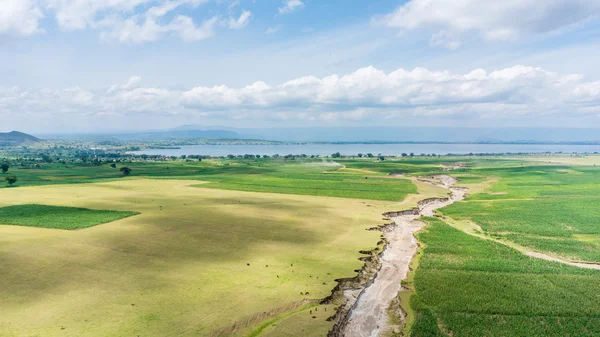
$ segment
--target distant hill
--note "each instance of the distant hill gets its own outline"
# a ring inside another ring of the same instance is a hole
[[[166,131],[141,133],[126,135],[119,135],[118,138],[130,140],[153,140],[176,139],[245,139],[249,138],[248,135],[242,135],[234,131],[222,130],[176,130],[174,131]]]
[[[19,145],[29,143],[33,143],[41,141],[40,139],[31,135],[24,133],[16,131],[12,131],[7,133],[0,133],[0,145],[6,146],[15,145]]]

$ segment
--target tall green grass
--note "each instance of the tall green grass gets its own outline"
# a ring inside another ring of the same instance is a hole
[[[573,260],[600,261],[600,206],[600,169],[593,167],[522,165],[517,166],[479,167],[471,170],[470,174],[494,176],[499,178],[498,183],[491,187],[491,193],[482,193],[471,195],[463,202],[456,203],[441,210],[442,213],[458,220],[469,219],[478,224],[487,234],[515,242],[542,252],[555,254]]]
[[[410,303],[418,315],[411,335],[417,337],[444,335],[465,336],[597,336],[600,332],[600,272],[578,268],[528,257],[509,247],[490,241],[470,236],[436,219],[430,218],[428,228],[417,236],[425,244],[419,266],[415,273],[414,282],[415,292]]]
[[[22,205],[8,206],[0,208],[0,224],[10,225],[71,230],[86,228],[110,222],[138,214],[134,212],[104,210],[94,210],[82,208],[42,205],[34,204]]]

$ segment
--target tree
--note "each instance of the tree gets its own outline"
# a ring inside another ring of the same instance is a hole
[[[341,156],[340,152],[337,152],[333,154],[330,156],[333,158],[341,158]]]
[[[13,175],[9,175],[5,177],[5,181],[11,186],[13,186],[14,182],[15,184],[17,180],[17,177]]]
[[[53,161],[53,160],[49,155],[45,153],[41,153],[40,155],[41,155],[43,161],[47,163],[52,163]]]
[[[110,164],[111,169],[112,168],[116,168],[116,164],[115,163],[111,163],[113,164]]]
[[[132,170],[130,168],[126,167],[123,167],[119,170],[126,176],[130,175]]]
[[[402,153],[401,155],[402,157],[406,157],[409,156],[405,153]]]
[[[358,153],[358,157],[361,158],[363,157],[363,154],[362,153]]]
[[[371,153],[367,153],[367,155],[365,155],[369,158],[372,158],[373,156],[373,154]]]
[[[7,163],[3,163],[1,166],[2,173],[6,173],[9,169],[9,165]]]

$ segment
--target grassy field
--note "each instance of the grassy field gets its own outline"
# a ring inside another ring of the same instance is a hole
[[[195,181],[166,179],[128,179],[102,183],[40,186],[3,189],[0,206],[41,203],[59,206],[139,212],[140,215],[77,231],[60,231],[42,228],[11,226],[0,226],[0,255],[2,312],[0,326],[3,336],[206,336],[252,317],[251,324],[264,324],[259,314],[291,306],[305,299],[319,299],[327,296],[335,285],[334,279],[353,276],[360,265],[358,250],[373,248],[380,234],[364,230],[382,223],[381,213],[394,206],[389,203],[362,200],[221,190],[192,187]],[[324,334],[331,327],[324,314],[307,317],[308,310],[282,319],[278,329],[270,325],[264,329],[272,336],[286,330],[286,324],[295,327],[309,323],[316,335]]]
[[[472,191],[467,199],[440,211],[458,221],[473,221],[491,238],[517,243],[530,249],[574,260],[599,261],[600,235],[599,225],[600,173],[593,165],[577,166],[513,158],[408,158],[399,160],[343,159],[336,163],[324,161],[224,160],[125,163],[133,170],[129,178],[109,166],[70,166],[43,163],[40,168],[11,168],[10,173],[19,176],[17,187],[0,189],[0,223],[25,226],[0,226],[0,299],[0,336],[254,336],[324,336],[332,324],[325,319],[333,314],[335,305],[321,306],[313,301],[328,296],[337,278],[352,277],[361,265],[358,251],[374,248],[381,235],[364,229],[382,224],[381,213],[414,207],[420,199],[445,196],[446,190],[419,182],[415,176],[446,172],[442,169],[462,162],[466,167],[450,172]],[[412,310],[417,314],[412,336],[592,336],[600,334],[600,272],[530,258],[507,246],[466,234],[436,219],[429,219],[431,225],[419,236],[424,248],[409,283],[413,287]],[[42,227],[72,229],[94,226],[71,232]],[[391,178],[390,173],[405,175]]]
[[[110,222],[138,214],[135,212],[119,211],[101,210],[94,210],[83,208],[54,206],[30,204],[9,206],[0,208],[0,224],[47,228],[63,229],[70,230],[86,228]]]
[[[380,162],[372,160],[362,159],[345,159],[338,161],[349,168],[369,170],[389,174],[423,174],[432,173],[430,174],[445,172],[441,169],[444,167],[452,167],[459,163],[466,165],[472,164],[472,159],[465,157],[434,157],[422,158],[416,157],[414,158],[390,159]]]
[[[407,179],[391,179],[375,176],[368,176],[366,180],[364,174],[323,173],[312,170],[303,173],[297,170],[276,175],[248,175],[236,177],[229,176],[223,177],[219,176],[210,178],[214,183],[199,186],[207,188],[278,193],[337,197],[378,200],[399,201],[405,198],[409,193],[416,193],[416,187]]]
[[[416,193],[416,188],[406,179],[384,179],[385,173],[372,171],[344,170],[342,165],[331,162],[325,162],[321,160],[291,161],[256,159],[254,160],[206,160],[202,162],[187,162],[181,161],[157,163],[144,162],[126,163],[118,165],[132,168],[132,178],[143,177],[161,179],[192,179],[212,182],[205,188],[322,196],[377,200],[400,201],[411,193]],[[71,166],[59,164],[42,164],[40,168],[12,169],[10,173],[18,175],[18,186],[32,186],[54,184],[64,184],[119,180],[125,179],[118,169],[107,165],[99,166]],[[363,159],[373,167],[375,161]]]
[[[442,210],[442,213],[458,220],[471,220],[477,224],[489,235],[525,246],[535,250],[575,261],[600,261],[600,230],[599,224],[600,210],[596,205],[600,204],[600,170],[592,166],[541,165],[533,163],[520,163],[509,161],[495,167],[481,167],[473,169],[471,173],[484,176],[493,176],[499,179],[486,193],[477,193],[470,196],[463,202],[454,204]]]
[[[417,319],[412,331],[413,337],[450,336],[597,336],[600,332],[600,272],[573,267],[528,257],[515,250],[504,245],[470,236],[436,219],[429,219],[427,230],[418,236],[424,247],[414,278],[415,294],[412,298],[412,307],[417,313]]]

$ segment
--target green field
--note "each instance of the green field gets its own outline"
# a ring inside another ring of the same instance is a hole
[[[212,177],[208,179],[214,181],[214,183],[198,186],[210,188],[262,192],[324,196],[376,200],[399,201],[405,198],[408,194],[417,192],[415,187],[409,180],[401,179],[387,179],[383,177],[371,176],[365,179],[363,175],[354,174],[318,173],[309,171],[303,174],[295,173],[283,175],[269,175],[230,177]]]
[[[0,318],[1,336],[136,336],[207,336],[217,334],[230,335],[233,326],[237,326],[236,335],[245,336],[271,320],[276,326],[268,325],[258,330],[273,336],[297,329],[306,329],[316,336],[325,334],[332,324],[325,319],[332,314],[309,315],[310,302],[292,315],[285,313],[303,300],[319,300],[327,296],[335,286],[334,279],[355,276],[354,270],[361,267],[359,249],[373,249],[380,235],[364,229],[382,224],[381,213],[394,206],[388,202],[295,195],[222,190],[194,187],[199,181],[168,179],[141,179],[131,178],[101,183],[35,186],[2,189],[3,206],[39,203],[58,206],[140,212],[139,215],[76,231],[65,231],[16,226],[0,226],[0,267],[3,271],[0,287],[3,313]]]
[[[414,279],[415,294],[412,298],[412,307],[418,314],[412,333],[413,337],[447,336],[597,336],[600,331],[600,272],[573,267],[528,257],[515,250],[504,245],[470,236],[436,219],[429,219],[429,227],[418,237],[425,246]]]
[[[411,336],[600,336],[600,272],[528,257],[510,245],[574,261],[599,261],[600,169],[575,163],[543,163],[519,158],[445,158],[410,158],[381,161],[370,159],[311,160],[295,161],[252,159],[121,163],[115,169],[108,166],[43,164],[35,168],[11,167],[10,173],[19,177],[16,187],[0,189],[0,224],[0,234],[0,299],[0,336],[269,336],[324,336],[332,325],[328,320],[338,304],[320,306],[316,302],[329,295],[339,278],[353,277],[362,265],[359,251],[376,248],[381,233],[364,230],[384,223],[382,212],[413,208],[420,199],[446,196],[446,190],[422,183],[415,177],[440,173],[459,162],[465,167],[449,172],[472,191],[467,199],[440,210],[449,224],[433,218],[419,238],[423,246],[409,282],[413,297],[401,304],[416,314]],[[451,226],[468,221],[481,227],[477,238]],[[132,168],[132,175],[126,178],[119,170],[123,165]]]
[[[402,201],[409,193],[416,193],[416,188],[406,179],[383,179],[386,173],[371,171],[362,171],[346,170],[336,163],[311,160],[292,162],[258,159],[253,160],[206,160],[202,162],[191,162],[179,161],[163,163],[137,162],[121,164],[132,169],[131,178],[182,179],[192,179],[212,183],[201,187],[221,189],[308,195],[394,201]],[[67,184],[126,179],[120,171],[107,165],[99,166],[80,166],[56,164],[41,164],[39,168],[13,169],[11,173],[18,175],[18,186],[31,186],[55,184]],[[376,161],[369,160],[372,166]]]
[[[71,230],[91,227],[101,224],[110,222],[138,214],[140,214],[135,212],[100,210],[94,210],[83,208],[54,206],[30,204],[22,205],[8,206],[0,208],[0,224],[24,226],[44,228],[50,228]]]
[[[463,202],[454,204],[442,210],[442,213],[458,220],[471,220],[479,225],[488,234],[497,238],[517,243],[535,250],[575,261],[600,261],[600,209],[596,206],[600,204],[600,171],[594,167],[572,166],[545,166],[516,164],[510,167],[485,167],[472,170],[472,173],[500,178],[498,183],[494,184],[488,193],[473,194]]]

